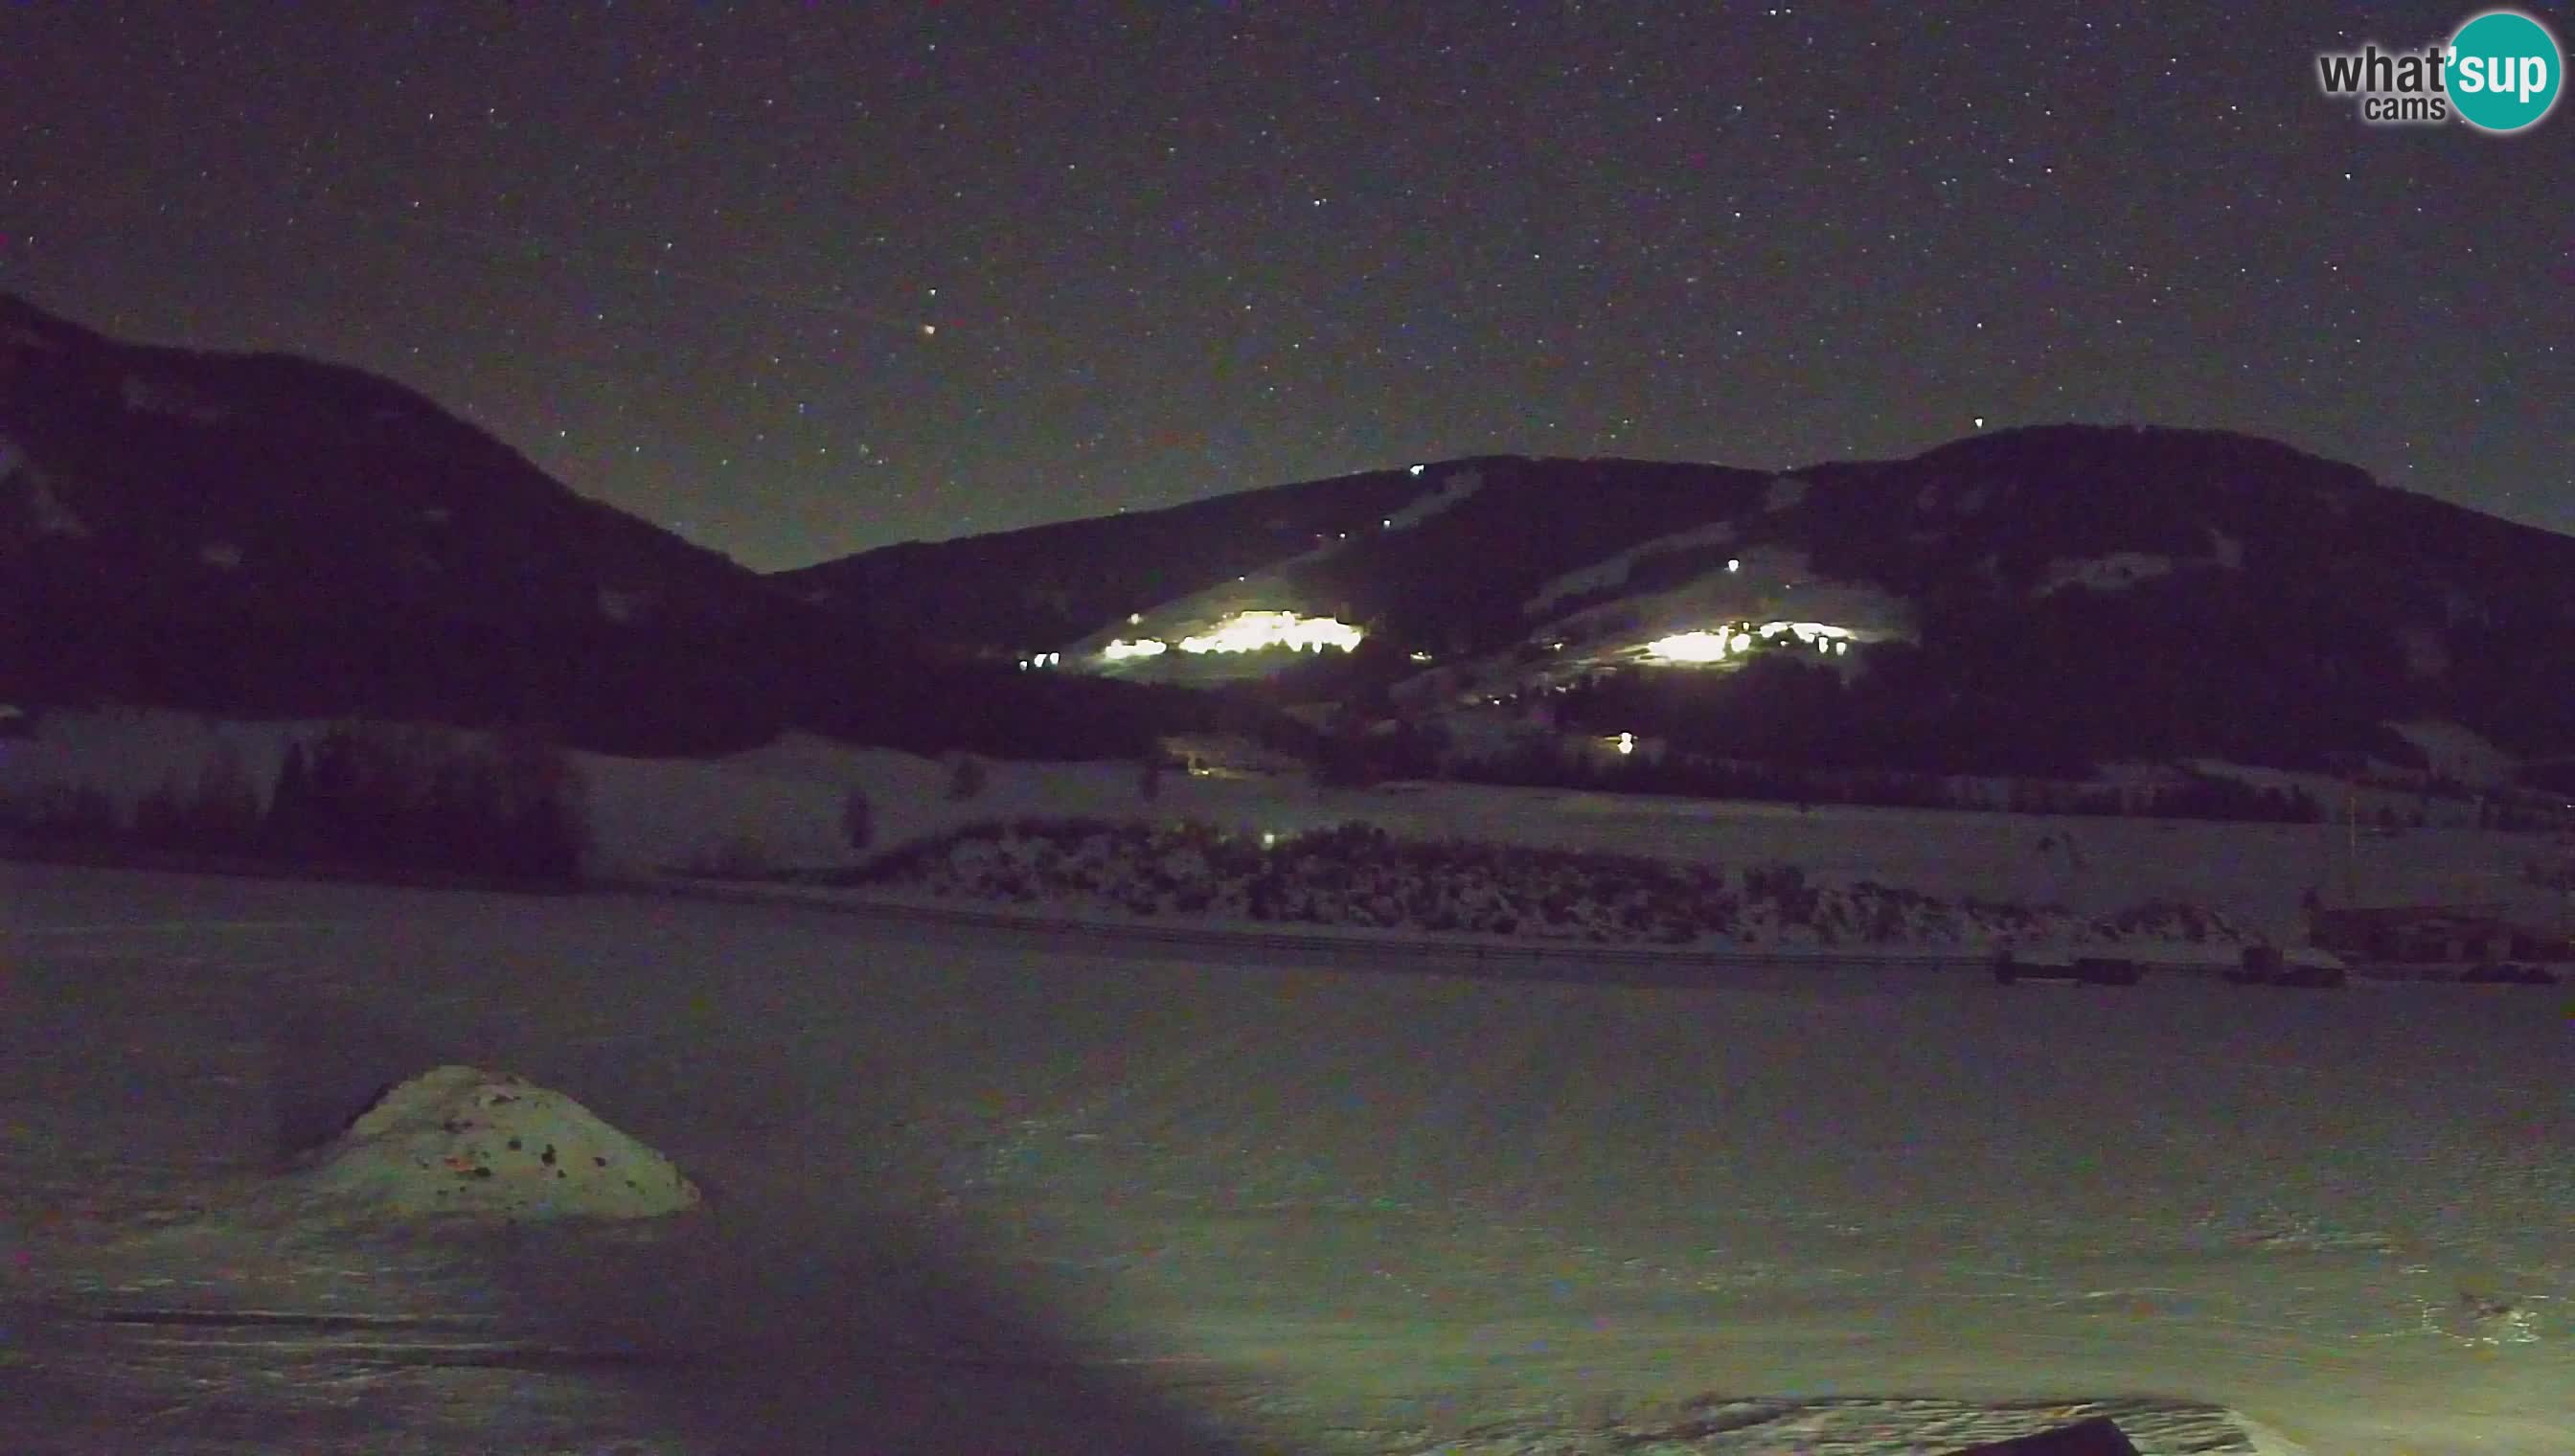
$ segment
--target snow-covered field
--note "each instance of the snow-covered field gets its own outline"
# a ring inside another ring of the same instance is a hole
[[[947,797],[948,771],[931,759],[793,735],[760,749],[706,761],[574,755],[589,786],[598,872],[613,877],[649,874],[745,845],[773,866],[830,866],[854,862],[838,828],[844,793],[858,786],[871,798],[879,850],[981,821],[1076,816],[1210,824],[1285,835],[1358,819],[1402,837],[1597,850],[1719,865],[1794,864],[1819,886],[1875,882],[1946,899],[2062,904],[2080,916],[2101,916],[2150,900],[2195,904],[2287,943],[2303,938],[2302,894],[2364,902],[2507,900],[2536,924],[2558,924],[2570,906],[2522,881],[2523,865],[2550,848],[2538,837],[2449,826],[2353,836],[2338,826],[2027,815],[1824,805],[1802,813],[1792,806],[1441,783],[1326,790],[1296,778],[1219,779],[1167,773],[1149,801],[1131,764],[992,763],[984,791],[968,800]],[[157,712],[48,717],[34,740],[0,743],[0,795],[56,780],[97,782],[129,806],[174,769],[187,782],[219,739],[234,744],[257,778],[268,778],[289,737],[317,734],[320,724],[218,724]]]
[[[2312,995],[2175,979],[2077,992],[1814,966],[1663,989],[1458,978],[1400,956],[1323,968],[1189,947],[1128,946],[633,894],[534,898],[0,864],[0,1447],[14,1451],[1948,1451],[1888,1432],[1972,1433],[2125,1397],[2145,1450],[2371,1456],[2561,1456],[2575,1446],[2575,1110],[2565,991],[2382,984]],[[666,1152],[707,1191],[707,1209],[660,1234],[327,1232],[247,1218],[273,1134],[442,1060],[520,1071]],[[136,1307],[230,1312],[222,1326],[101,1320]]]

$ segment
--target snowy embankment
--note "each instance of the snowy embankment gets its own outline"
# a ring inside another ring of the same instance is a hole
[[[2167,900],[2151,900],[2099,917],[1978,899],[1949,900],[1871,881],[1818,886],[1796,865],[1717,866],[1611,853],[1398,838],[1358,823],[1288,836],[1194,824],[1142,824],[1070,819],[973,826],[889,852],[861,869],[821,877],[827,882],[1067,911],[1626,945],[1896,953],[1981,953],[1999,942],[2112,948],[2145,958],[2225,963],[2252,937],[2214,910]]]
[[[1527,849],[1639,855],[1673,864],[1796,865],[1826,904],[1852,902],[1843,919],[1862,929],[1875,923],[1876,885],[1901,886],[1962,913],[1974,901],[2062,905],[2088,922],[2152,901],[2195,905],[2285,945],[2304,938],[2303,899],[2314,893],[2366,903],[2522,900],[2535,893],[2522,872],[2544,840],[2458,826],[2369,835],[2327,825],[2058,816],[1820,804],[1801,812],[1790,805],[1446,783],[1331,789],[1294,777],[1233,779],[1167,774],[1149,797],[1132,763],[991,762],[981,792],[955,797],[950,769],[927,757],[791,734],[761,748],[710,759],[652,759],[574,752],[592,844],[586,867],[595,880],[629,881],[711,868],[744,875],[784,869],[844,869],[861,861],[841,832],[843,801],[855,789],[870,803],[874,852],[927,842],[979,822],[1083,817],[1139,825],[1202,821],[1288,837],[1358,820],[1411,840],[1461,839]],[[260,795],[270,793],[285,744],[323,733],[326,722],[221,723],[173,712],[44,713],[32,737],[0,741],[0,798],[22,798],[51,783],[94,783],[125,812],[165,779],[192,782],[217,751],[230,750]],[[2537,923],[2556,923],[2558,903],[2536,908]]]

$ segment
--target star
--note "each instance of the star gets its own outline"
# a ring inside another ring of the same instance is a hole
[[[2575,530],[2575,367],[2545,290],[2575,288],[2575,242],[2531,185],[2534,137],[2371,126],[2289,76],[2346,42],[2299,14],[2172,0],[2130,18],[1958,0],[1932,29],[1894,12],[1582,6],[1470,25],[1344,0],[1292,6],[934,7],[904,19],[848,6],[755,25],[728,11],[437,10],[389,47],[360,14],[263,17],[184,7],[154,21],[18,30],[0,174],[0,264],[8,287],[55,313],[154,341],[308,354],[383,373],[468,416],[574,488],[769,571],[917,538],[1178,504],[1221,492],[1489,452],[1610,454],[1770,468],[1914,454],[1997,420],[2155,422],[2266,434],[2475,508]],[[2511,412],[2474,402],[2512,381]],[[814,406],[785,428],[772,400]]]

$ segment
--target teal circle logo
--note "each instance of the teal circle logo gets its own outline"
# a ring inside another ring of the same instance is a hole
[[[2562,87],[2563,52],[2552,33],[2536,19],[2516,11],[2498,10],[2475,16],[2455,33],[2442,79],[2451,105],[2465,123],[2491,133],[2518,132],[2535,124],[2550,111]]]

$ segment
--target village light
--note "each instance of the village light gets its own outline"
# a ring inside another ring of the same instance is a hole
[[[1363,631],[1329,618],[1308,618],[1287,611],[1240,612],[1208,633],[1183,639],[1179,645],[1182,652],[1193,654],[1240,654],[1281,646],[1308,652],[1330,647],[1349,652],[1363,640]]]
[[[1788,638],[1814,647],[1822,654],[1844,653],[1856,636],[1851,630],[1818,623],[1773,621],[1752,629],[1747,623],[1709,631],[1696,631],[1672,635],[1645,644],[1644,653],[1649,659],[1666,664],[1691,665],[1717,664],[1744,652],[1756,643]]]
[[[1635,743],[1635,738],[1633,732],[1623,731],[1617,735],[1616,742],[1617,751],[1622,754],[1633,754]]]
[[[1699,631],[1669,636],[1647,644],[1646,652],[1649,657],[1664,662],[1686,664],[1702,664],[1720,662],[1732,652],[1732,641],[1728,633]]]

